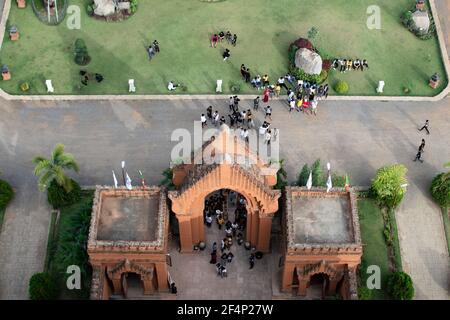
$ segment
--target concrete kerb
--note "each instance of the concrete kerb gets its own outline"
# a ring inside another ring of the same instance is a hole
[[[87,101],[114,100],[184,100],[208,100],[227,99],[231,94],[193,95],[174,94],[172,95],[11,95],[0,89],[0,97],[6,100],[33,101],[37,100],[44,101],[70,101],[83,100]],[[447,87],[441,92],[435,96],[431,97],[413,96],[329,96],[327,100],[334,101],[384,101],[382,102],[395,101],[428,102],[435,102],[444,99],[450,92],[450,63],[445,42],[444,35],[442,31],[435,3],[435,0],[429,0],[431,12],[434,18],[438,40],[446,74],[448,80]],[[0,51],[2,45],[5,32],[7,19],[9,15],[11,0],[5,0],[2,17],[0,23]],[[239,95],[240,98],[244,100],[254,99],[257,93],[253,94]],[[275,100],[282,100],[285,98],[275,98]]]

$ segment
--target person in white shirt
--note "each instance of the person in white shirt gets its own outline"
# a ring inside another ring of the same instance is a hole
[[[269,146],[271,139],[271,130],[268,130],[265,135],[265,141]]]
[[[311,101],[311,112],[314,113],[315,117],[317,114],[317,107],[318,103],[317,99],[315,99]]]
[[[277,82],[280,87],[284,87],[287,91],[288,89],[288,87],[286,86],[284,77],[280,77]]]
[[[169,81],[168,85],[167,87],[169,91],[173,91],[174,90],[181,85],[179,84],[176,85],[172,82],[174,81]]]
[[[289,112],[293,111],[295,108],[295,99],[291,99],[293,100],[290,100],[289,105]]]
[[[247,129],[243,129],[242,133],[242,137],[244,141],[248,142],[248,139],[249,133]]]
[[[203,114],[202,113],[201,117],[200,121],[201,119],[202,128],[206,126],[207,126],[207,120],[205,115]]]
[[[268,127],[264,126],[264,124],[260,126],[259,129],[259,134],[261,135],[265,135],[267,128]]]

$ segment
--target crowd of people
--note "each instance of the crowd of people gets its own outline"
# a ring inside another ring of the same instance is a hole
[[[240,247],[244,242],[243,233],[246,227],[247,219],[246,199],[237,193],[230,190],[222,190],[213,194],[205,200],[204,217],[204,222],[208,228],[212,228],[214,221],[219,231],[224,231],[224,237],[220,242],[220,249],[217,242],[213,242],[211,254],[210,263],[216,266],[217,275],[223,278],[228,276],[227,265],[231,264],[235,256],[232,252],[234,242]],[[250,268],[253,268],[254,262],[254,256],[252,253],[249,258]],[[231,207],[235,209],[233,215],[235,219],[232,220],[228,211]],[[226,204],[229,203],[230,207]]]
[[[237,36],[236,34],[232,34],[229,30],[225,33],[224,31],[219,31],[221,32],[216,33],[211,36],[211,47],[215,48],[219,42],[223,42],[225,39],[227,42],[227,43],[233,46],[236,46],[237,40]]]
[[[332,67],[333,69],[338,70],[342,73],[345,73],[346,71],[355,70],[359,70],[364,71],[365,68],[369,68],[368,63],[366,59],[347,59],[337,58],[333,60]]]

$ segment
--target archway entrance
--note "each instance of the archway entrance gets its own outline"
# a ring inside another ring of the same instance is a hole
[[[310,277],[309,285],[307,291],[307,296],[311,298],[312,299],[320,299],[324,300],[327,295],[329,286],[329,277],[327,274],[323,273],[316,273]]]
[[[131,299],[134,297],[139,297],[143,295],[144,293],[144,288],[142,280],[140,275],[134,272],[128,272],[122,274],[122,282],[123,294],[125,298]]]
[[[247,238],[246,236],[246,232],[248,225],[247,199],[241,194],[229,189],[222,189],[211,193],[205,198],[204,205],[203,216],[206,227],[205,234],[205,238],[208,245],[212,245],[213,241],[217,243],[220,248],[220,241],[223,239],[225,243],[228,239],[238,245],[243,245]]]

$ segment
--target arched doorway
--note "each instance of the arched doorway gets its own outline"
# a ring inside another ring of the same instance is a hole
[[[224,189],[232,190],[240,194],[246,201],[247,219],[245,236],[252,246],[263,252],[270,252],[270,239],[273,215],[278,211],[278,200],[281,194],[279,190],[273,190],[240,165],[221,164],[197,169],[200,177],[192,178],[192,182],[187,183],[181,190],[169,192],[169,197],[172,201],[172,209],[175,213],[179,223],[181,252],[192,252],[194,246],[205,240],[205,229],[204,218],[205,200],[209,194]]]
[[[222,190],[215,191],[207,195],[204,202],[203,216],[206,227],[205,236],[206,242],[210,244],[228,235],[231,236],[238,245],[242,245],[246,240],[246,231],[248,228],[249,220],[247,219],[248,213],[247,208],[248,200],[241,194],[230,189],[220,189]],[[223,231],[219,235],[219,231]]]
[[[134,272],[128,272],[122,274],[122,282],[123,294],[125,298],[131,299],[134,297],[139,297],[143,295],[144,293],[144,287],[143,282],[140,275]]]
[[[316,273],[311,276],[309,282],[307,292],[307,296],[312,299],[325,299],[328,293],[329,283],[329,277],[327,274],[323,273]]]

